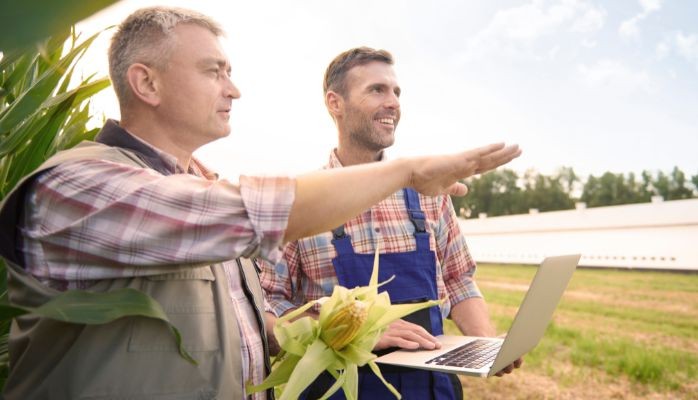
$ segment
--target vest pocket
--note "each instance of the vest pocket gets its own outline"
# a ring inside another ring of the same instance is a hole
[[[168,274],[146,277],[144,284],[148,293],[159,302],[173,325],[180,331],[185,350],[192,352],[202,352],[215,351],[219,349],[219,342],[215,302],[215,277],[210,267],[184,269]],[[163,322],[147,318],[135,318],[132,323],[132,329],[127,351],[138,352],[178,352],[174,338],[168,327]]]

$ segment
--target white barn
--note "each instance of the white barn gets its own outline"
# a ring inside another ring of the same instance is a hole
[[[576,210],[537,213],[534,209],[529,214],[460,220],[460,224],[473,257],[479,262],[537,264],[546,256],[579,253],[583,254],[579,266],[602,267],[665,269],[670,270],[698,270],[698,199],[663,201],[659,198],[648,203],[592,208],[588,208],[579,203]]]

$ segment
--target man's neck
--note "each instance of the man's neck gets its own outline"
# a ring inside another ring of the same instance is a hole
[[[377,152],[364,149],[351,148],[350,146],[344,146],[340,143],[337,148],[336,154],[343,167],[346,166],[356,165],[380,161],[383,156],[383,149]]]
[[[192,156],[192,152],[184,148],[170,137],[170,135],[164,133],[161,127],[153,124],[145,123],[139,123],[133,120],[121,120],[120,126],[133,135],[144,141],[150,145],[176,158],[178,166],[184,171],[188,171]]]

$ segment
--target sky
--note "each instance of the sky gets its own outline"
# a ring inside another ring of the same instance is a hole
[[[118,23],[138,7],[163,4],[192,8],[215,18],[228,32],[223,44],[232,62],[232,78],[243,94],[231,110],[231,136],[200,148],[195,155],[227,179],[236,180],[240,174],[296,174],[322,167],[336,142],[336,130],[323,102],[322,81],[325,68],[338,53],[362,45],[385,49],[394,55],[396,72],[401,89],[402,118],[396,132],[396,144],[387,151],[388,157],[450,153],[495,142],[518,143],[523,149],[523,155],[506,166],[520,173],[530,169],[549,175],[566,165],[580,175],[663,170],[667,173],[677,165],[688,175],[698,175],[698,4],[693,0],[626,0],[488,1],[336,0],[269,0],[222,2],[204,0],[163,2],[123,0],[78,24],[77,30],[88,34]],[[86,56],[85,71],[107,75],[106,51],[112,30],[103,33]],[[115,97],[109,88],[94,99],[93,112],[111,118],[120,117]]]

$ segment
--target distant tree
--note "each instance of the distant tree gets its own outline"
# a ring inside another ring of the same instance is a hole
[[[528,208],[534,208],[543,211],[548,211],[561,210],[573,208],[574,203],[565,187],[570,183],[566,181],[563,184],[563,179],[560,175],[550,176],[535,174],[533,187],[526,191],[528,199]]]
[[[619,181],[616,175],[610,172],[606,172],[598,179],[592,175],[589,177],[585,186],[581,199],[590,207],[606,206],[615,204],[614,199],[618,196],[619,188]]]
[[[454,207],[459,214],[464,217],[476,217],[481,213],[486,213],[491,216],[516,214],[526,211],[525,206],[522,201],[521,196],[522,189],[518,185],[519,176],[513,170],[503,169],[489,172],[478,177],[472,178],[465,181],[469,188],[469,192],[467,196],[463,197],[456,197],[452,198]]]
[[[559,179],[564,191],[568,194],[570,198],[574,198],[574,194],[577,189],[577,186],[580,182],[580,178],[577,176],[572,167],[561,167],[557,172],[557,176]]]
[[[693,192],[690,188],[686,186],[686,178],[684,172],[675,166],[671,174],[669,187],[668,194],[666,198],[668,200],[687,199],[693,197]]]
[[[658,171],[656,177],[653,182],[653,186],[655,190],[655,195],[661,196],[665,199],[669,199],[670,182],[669,178],[663,171]]]
[[[698,175],[692,176],[689,182],[684,173],[676,166],[669,175],[659,170],[654,176],[650,171],[644,170],[638,179],[635,173],[621,174],[606,172],[598,178],[591,174],[583,183],[571,167],[563,167],[551,176],[543,175],[532,169],[527,170],[521,177],[512,170],[504,169],[491,172],[465,181],[470,190],[466,197],[452,199],[455,208],[461,217],[474,218],[483,213],[493,216],[527,213],[531,208],[546,211],[572,209],[578,197],[590,207],[594,207],[649,202],[654,195],[660,195],[668,200],[685,199],[698,196]]]
[[[645,169],[642,173],[642,185],[639,189],[639,197],[641,198],[641,202],[649,202],[651,199],[651,197],[654,193],[653,179],[651,173]]]
[[[492,171],[477,177],[468,179],[465,182],[468,187],[468,195],[464,197],[451,197],[453,204],[458,214],[464,217],[477,217],[479,213],[486,213],[490,207],[493,191],[495,177],[500,171]]]

